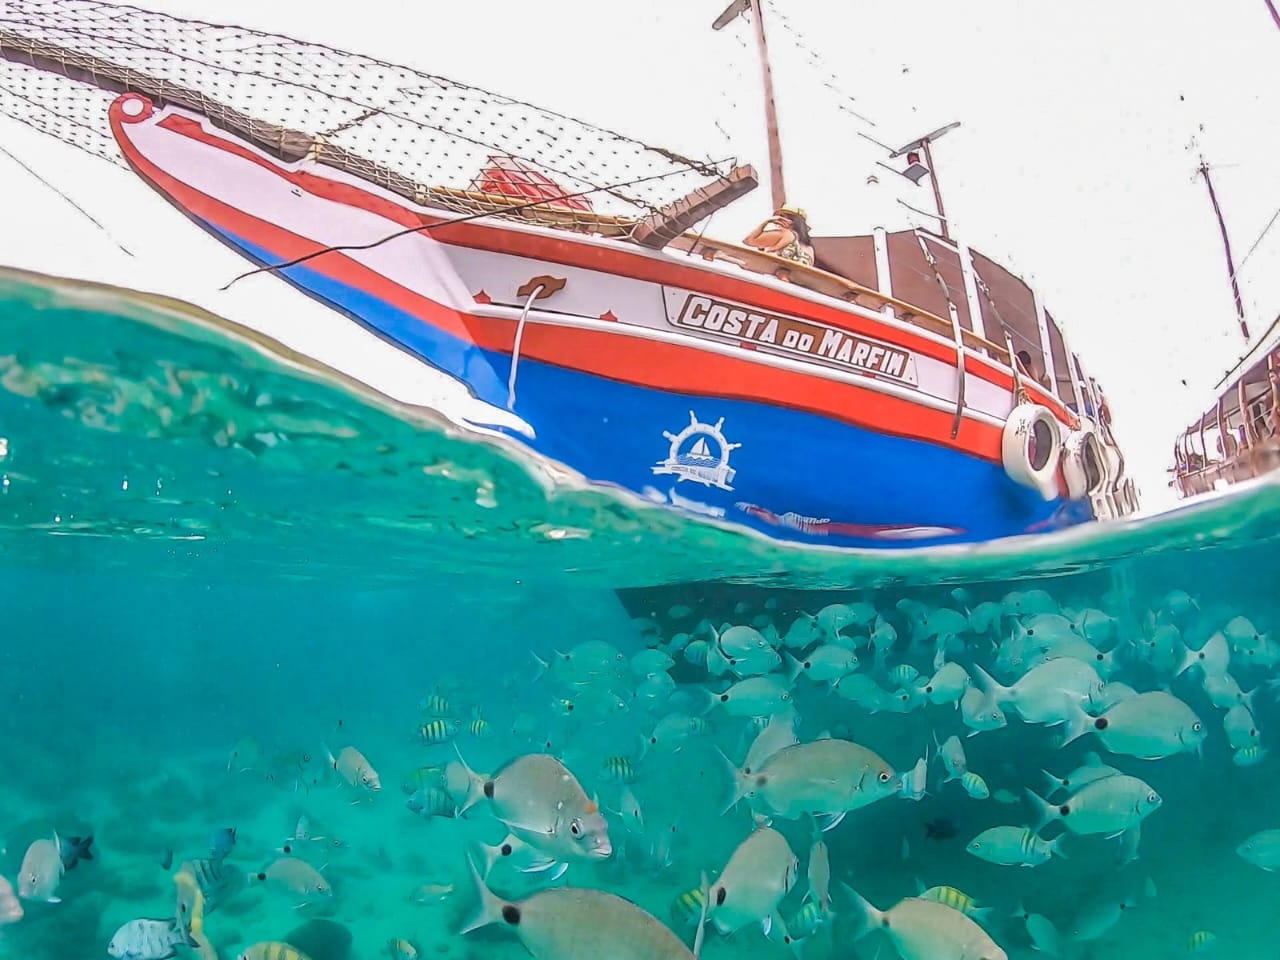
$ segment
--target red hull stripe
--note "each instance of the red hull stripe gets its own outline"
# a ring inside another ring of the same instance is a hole
[[[508,253],[646,281],[691,289],[767,311],[814,319],[860,335],[886,340],[947,363],[954,363],[954,351],[945,345],[898,328],[890,329],[854,314],[741,279],[687,265],[648,258],[622,248],[604,248],[559,237],[550,237],[494,227],[479,221],[467,221],[431,233],[440,242],[500,253]],[[195,120],[171,113],[158,123],[166,129],[233,154],[265,168],[318,197],[368,210],[406,227],[452,223],[442,219],[420,214],[388,199],[353,185],[302,171],[286,170],[236,142],[212,136]],[[1013,379],[968,353],[964,368],[970,373],[1012,393]],[[1066,424],[1075,420],[1060,402],[1046,394],[1037,394],[1037,400]]]
[[[526,328],[521,352],[526,357],[632,384],[678,393],[712,395],[777,405],[779,397],[790,397],[787,406],[886,434],[938,443],[992,461],[1000,461],[1001,428],[965,417],[955,440],[950,437],[953,414],[867,388],[670,343],[580,328],[533,323]],[[339,252],[325,254],[308,264],[344,284],[371,293],[393,306],[483,349],[510,354],[516,326],[512,321],[462,313],[407,289]],[[323,249],[316,242],[259,219],[203,193],[162,170],[145,157],[128,137],[128,123],[113,122],[117,139],[134,170],[185,211],[274,252],[286,261]],[[371,202],[355,204],[402,221],[407,217],[421,223],[411,211],[355,188],[310,174],[288,173],[239,145],[207,136],[200,126],[187,118],[171,115],[159,122],[168,129],[236,153],[294,181],[346,203],[345,192]],[[588,253],[609,252],[573,245]],[[503,239],[523,236],[503,231]],[[697,279],[705,281],[709,275],[699,272]]]

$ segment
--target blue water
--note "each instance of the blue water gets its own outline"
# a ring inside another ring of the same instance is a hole
[[[335,892],[314,905],[254,882],[205,917],[207,938],[225,959],[319,917],[342,924],[352,942],[319,944],[312,959],[386,957],[390,938],[408,938],[425,957],[523,956],[512,931],[455,932],[474,904],[466,851],[503,833],[486,814],[425,819],[407,810],[402,785],[415,769],[456,759],[488,772],[519,754],[546,750],[560,757],[604,806],[617,853],[608,862],[573,865],[561,882],[610,890],[632,899],[692,943],[692,929],[671,918],[671,901],[721,869],[752,826],[745,803],[721,817],[729,785],[713,745],[740,762],[752,735],[749,721],[711,709],[707,729],[678,751],[639,752],[638,742],[673,705],[646,699],[639,676],[613,677],[608,692],[538,674],[537,663],[585,641],[607,641],[626,659],[709,622],[787,625],[831,602],[872,601],[900,632],[888,664],[929,668],[897,603],[906,598],[937,607],[975,606],[1033,586],[1068,608],[1098,607],[1119,619],[1111,647],[1149,636],[1148,614],[1175,588],[1198,600],[1181,633],[1194,648],[1239,614],[1265,632],[1277,625],[1279,488],[1267,484],[1164,517],[976,548],[868,555],[789,547],[588,489],[553,489],[498,448],[453,437],[429,419],[288,363],[207,318],[105,293],[72,297],[8,276],[0,279],[0,553],[5,627],[0,675],[0,874],[16,885],[23,855],[34,838],[94,834],[97,854],[62,877],[57,905],[25,900],[23,919],[0,928],[2,957],[98,958],[126,920],[173,915],[178,864],[207,854],[211,830],[235,825],[238,841],[227,862],[253,875],[272,862],[304,813],[318,836],[295,852],[321,870]],[[963,740],[970,764],[994,791],[1042,787],[1041,767],[1063,775],[1090,750],[1159,791],[1164,804],[1143,823],[1138,859],[1120,866],[1115,841],[1073,836],[1069,856],[1031,869],[985,864],[964,848],[986,826],[1031,822],[1029,805],[971,798],[931,763],[930,794],[917,804],[894,796],[854,812],[827,834],[834,876],[883,910],[925,885],[950,884],[995,910],[986,930],[1011,957],[1034,956],[1017,904],[1052,921],[1073,957],[1180,957],[1194,931],[1211,931],[1222,956],[1271,957],[1278,879],[1235,854],[1250,833],[1277,826],[1278,755],[1238,767],[1195,670],[1178,678],[1129,662],[1112,678],[1146,691],[1168,686],[1209,729],[1203,752],[1147,761],[1107,753],[1091,735],[1059,751],[1047,730],[1019,722]],[[949,706],[874,715],[802,678],[794,685],[801,741],[827,733],[869,746],[904,773],[937,737],[967,732]],[[858,910],[837,894],[835,923],[800,947],[804,958],[894,956],[882,933],[861,938]],[[631,838],[615,814],[620,789],[601,775],[605,757],[633,758],[646,831]],[[383,790],[369,799],[324,764],[325,747],[357,746],[379,773]],[[1272,749],[1277,711],[1263,671],[1233,658],[1232,672],[1254,700],[1262,749]],[[446,695],[454,717],[488,725],[438,746],[422,742],[423,700]],[[705,957],[788,957],[753,925],[725,939],[708,927]],[[800,860],[800,880],[781,905],[783,918],[800,908],[812,831],[808,821],[775,821]],[[678,698],[725,686],[673,650]],[[525,897],[549,879],[497,867],[490,881],[503,896]],[[989,664],[991,642],[965,635],[953,659]],[[1071,940],[1111,905],[1119,918],[1095,939]],[[945,819],[956,829],[952,839],[927,839],[924,824]]]

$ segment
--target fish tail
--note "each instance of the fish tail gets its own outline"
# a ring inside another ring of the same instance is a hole
[[[457,807],[456,813],[460,816],[483,799],[485,778],[482,777],[469,767],[462,755],[459,747],[455,742],[454,747],[460,764],[467,778],[467,794],[463,803]]]
[[[1085,712],[1078,704],[1072,703],[1070,716],[1063,722],[1061,738],[1058,742],[1059,750],[1063,747],[1089,732],[1095,725],[1095,719]]]
[[[839,884],[854,907],[849,915],[853,918],[855,925],[852,941],[857,941],[877,927],[883,927],[886,922],[885,914],[877,909],[842,880]]]
[[[1069,834],[1064,832],[1053,841],[1049,843],[1051,855],[1056,856],[1062,859],[1071,859],[1065,851],[1064,846],[1066,839]]]
[[[785,669],[785,672],[789,685],[794,685],[798,677],[803,670],[801,663],[787,652],[783,650],[782,657]]]
[[[1261,683],[1252,690],[1247,693],[1242,693],[1241,701],[1249,711],[1251,715],[1256,714],[1255,703],[1255,696],[1261,688]]]
[[[1056,790],[1064,790],[1068,787],[1066,780],[1055,776],[1042,768],[1041,773],[1045,781],[1046,794],[1052,795]]]
[[[973,663],[974,683],[983,692],[998,703],[1007,702],[1011,689],[997,682],[982,666]]]
[[[732,794],[729,801],[722,811],[722,815],[727,813],[735,807],[748,793],[750,782],[749,776],[738,769],[730,759],[729,759],[717,745],[716,752],[722,762],[723,767],[730,778],[732,785]]]
[[[459,931],[459,936],[496,923],[504,922],[504,910],[510,905],[497,896],[487,887],[472,858],[468,856],[467,860],[470,873],[477,896],[478,902],[476,911]]]
[[[1180,676],[1184,673],[1199,661],[1199,651],[1193,650],[1184,644],[1184,653],[1182,661],[1179,666],[1174,675],[1176,677]]]
[[[531,655],[537,664],[537,669],[530,682],[537,682],[550,668],[550,664],[538,656],[535,652],[531,651]]]
[[[1037,819],[1035,825],[1031,827],[1032,832],[1037,834],[1046,826],[1053,821],[1062,819],[1059,808],[1051,804],[1028,787],[1025,792],[1027,798],[1037,813]]]

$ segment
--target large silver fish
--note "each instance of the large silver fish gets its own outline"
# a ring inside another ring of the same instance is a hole
[[[863,916],[863,934],[878,928],[884,932],[904,960],[1007,960],[1007,954],[975,921],[960,911],[940,902],[921,898],[906,898],[888,911],[880,911],[846,887],[848,892]]]
[[[846,740],[824,739],[785,747],[770,756],[753,772],[733,770],[735,786],[731,807],[744,798],[751,799],[759,810],[786,819],[795,819],[805,815],[829,818],[824,829],[834,827],[845,814],[897,793],[901,787],[901,780],[888,763],[870,749]]]
[[[460,807],[459,814],[487,799],[493,815],[506,825],[513,837],[544,855],[548,865],[576,860],[609,858],[613,850],[608,834],[608,825],[595,800],[588,796],[577,779],[560,760],[548,754],[529,754],[518,758],[487,778],[462,765],[469,781],[466,800]]]
[[[1134,827],[1161,806],[1162,800],[1158,793],[1142,780],[1125,774],[1118,774],[1088,783],[1060,804],[1050,804],[1031,791],[1027,791],[1028,796],[1039,808],[1041,815],[1037,830],[1054,820],[1061,820],[1068,829],[1079,835],[1092,835],[1117,836]]]
[[[770,827],[759,827],[737,847],[717,881],[709,890],[710,905],[709,916],[722,933],[729,934],[751,923],[761,923],[767,937],[775,925],[782,928],[777,906],[795,884],[799,868],[798,860],[784,837]]]
[[[1146,759],[1159,759],[1185,752],[1200,752],[1206,732],[1199,718],[1183,701],[1165,691],[1151,691],[1123,700],[1095,719],[1077,709],[1073,718],[1068,722],[1062,746],[1087,732],[1095,732],[1102,743],[1110,752]]]
[[[706,901],[704,896],[702,917],[692,952],[668,927],[630,901],[601,890],[564,887],[542,890],[521,901],[507,901],[490,892],[472,863],[471,871],[480,903],[477,913],[461,930],[463,934],[489,925],[501,925],[513,932],[536,960],[696,960],[700,953],[706,916]]]

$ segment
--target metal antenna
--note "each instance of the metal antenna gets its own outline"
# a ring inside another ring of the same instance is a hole
[[[950,239],[949,226],[930,146],[932,142],[960,126],[960,122],[956,121],[935,130],[913,141],[891,153],[890,159],[922,150],[933,189],[938,218],[940,222],[941,234],[944,239]],[[916,176],[907,175],[917,183],[924,172]]]

